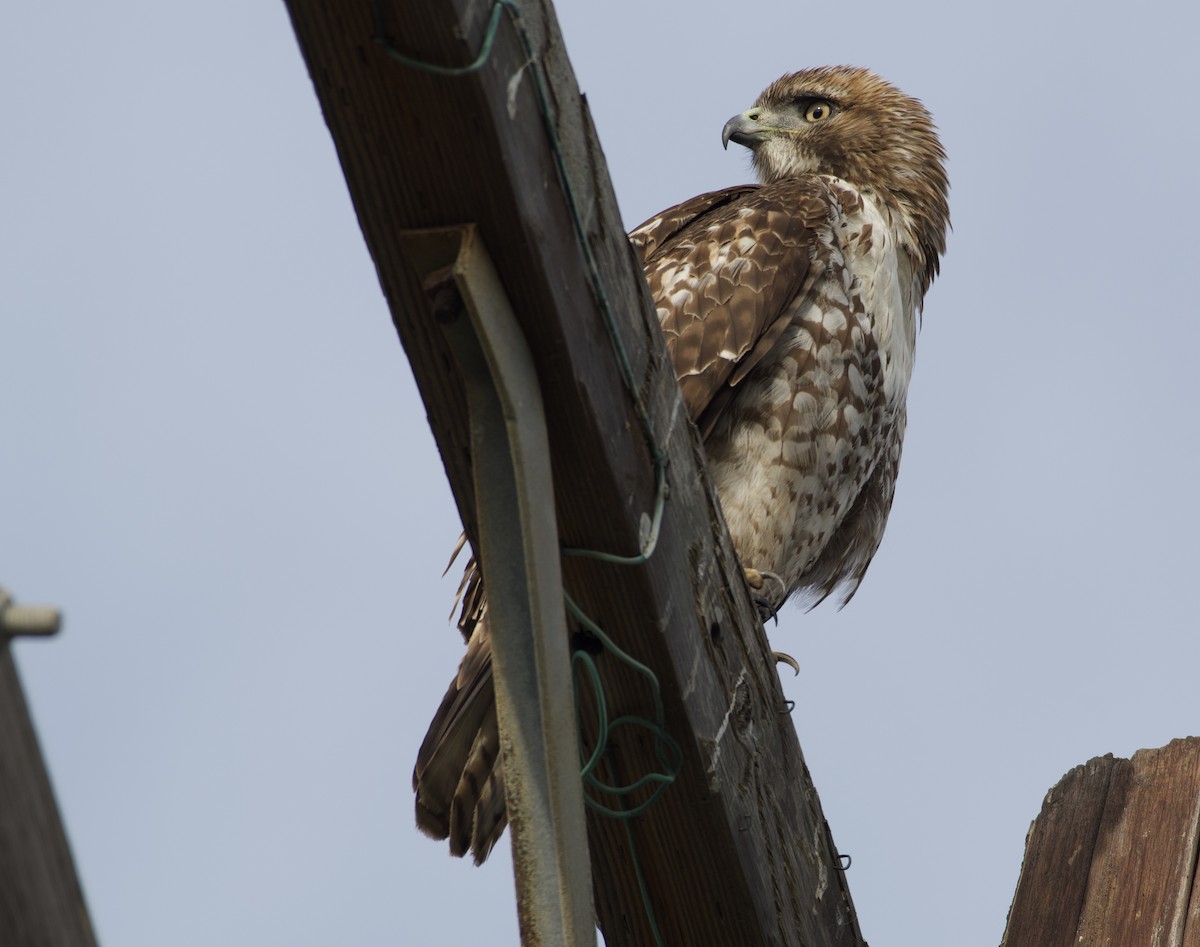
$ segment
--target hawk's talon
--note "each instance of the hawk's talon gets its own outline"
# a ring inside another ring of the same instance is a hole
[[[798,661],[792,656],[782,652],[772,651],[772,656],[777,664],[786,664],[793,669],[795,677],[800,674],[800,667]]]
[[[778,610],[765,596],[752,592],[751,596],[756,608],[760,622],[764,625],[769,621],[774,620],[775,624],[778,625]]]

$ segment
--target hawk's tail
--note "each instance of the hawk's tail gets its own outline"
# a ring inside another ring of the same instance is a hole
[[[463,607],[458,624],[468,639],[467,650],[421,745],[413,775],[417,826],[434,839],[449,839],[450,852],[457,857],[471,852],[477,865],[485,860],[507,825],[504,782],[499,755],[499,737],[492,677],[492,660],[482,579],[473,557],[469,562],[458,594]]]

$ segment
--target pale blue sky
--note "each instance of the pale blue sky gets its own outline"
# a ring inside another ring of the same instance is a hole
[[[282,4],[117,2],[26,5],[0,15],[4,145],[0,152],[0,502],[0,581],[24,600],[62,605],[67,627],[55,642],[19,642],[17,653],[100,939],[121,946],[517,943],[507,843],[482,871],[452,859],[413,829],[409,777],[416,747],[460,655],[457,634],[445,623],[457,578],[438,578],[459,530],[449,490]],[[1200,527],[1196,293],[1197,13],[1181,5],[855,3],[851,8],[787,3],[562,3],[559,14],[568,49],[593,111],[628,226],[688,195],[750,179],[745,153],[720,149],[721,126],[782,71],[837,61],[870,66],[928,104],[948,147],[955,234],[925,309],[898,497],[884,545],[856,599],[843,611],[786,609],[771,639],[802,662],[802,676],[785,680],[800,738],[839,847],[855,859],[848,878],[866,938],[880,947],[952,947],[999,942],[1028,827],[1047,789],[1074,764],[1200,732],[1200,644],[1192,599]]]

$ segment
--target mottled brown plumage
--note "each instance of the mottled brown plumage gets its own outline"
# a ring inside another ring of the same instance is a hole
[[[773,608],[797,592],[817,602],[841,587],[847,601],[857,588],[881,540],[894,491],[906,418],[905,404],[920,309],[945,247],[948,213],[944,155],[928,114],[920,104],[863,69],[832,67],[795,72],[770,84],[753,107],[727,123],[723,139],[750,147],[761,183],[704,194],[663,212],[630,233],[642,260],[686,406],[700,430],[730,535],[744,567],[770,577],[761,592]],[[499,764],[485,598],[473,561],[462,584],[460,628],[468,640],[468,651],[421,748],[414,774],[418,825],[435,838],[449,837],[451,852],[484,860],[505,826],[503,779]]]

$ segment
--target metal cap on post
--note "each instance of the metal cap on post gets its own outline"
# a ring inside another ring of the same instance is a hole
[[[57,609],[47,606],[19,606],[14,604],[12,595],[0,586],[0,638],[7,638],[23,636],[46,637],[56,635],[61,626],[61,613]]]
[[[0,944],[19,944],[25,947],[97,947],[89,915],[9,643],[15,637],[47,637],[55,634],[62,624],[59,611],[49,606],[17,606],[8,592],[0,587],[0,800],[0,915]]]

